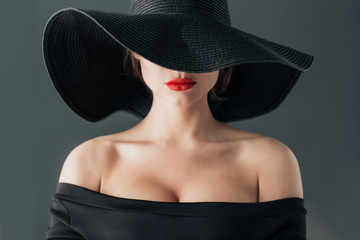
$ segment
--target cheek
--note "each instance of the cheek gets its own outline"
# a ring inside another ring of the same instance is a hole
[[[163,79],[165,74],[164,73],[161,69],[152,65],[151,66],[146,62],[142,64],[142,73],[145,83],[151,90],[156,91],[156,89],[157,89],[161,88],[163,83],[166,80],[164,79]]]
[[[209,92],[216,84],[217,83],[219,74],[217,73],[220,71],[215,71],[217,72],[208,73],[205,77],[204,75],[204,80],[202,81],[204,86],[203,88],[206,89],[207,92]]]
[[[202,79],[198,81],[197,85],[197,89],[196,89],[198,93],[205,94],[209,92],[215,85],[216,83],[216,79],[210,78],[205,78],[207,79]]]

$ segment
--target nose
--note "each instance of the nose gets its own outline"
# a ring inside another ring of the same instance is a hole
[[[184,78],[190,78],[189,74],[185,72],[178,72],[177,77],[181,79]]]

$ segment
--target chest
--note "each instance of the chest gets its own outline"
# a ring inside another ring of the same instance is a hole
[[[256,167],[247,158],[247,156],[239,154],[231,146],[223,147],[211,147],[195,150],[197,151],[186,151],[178,149],[171,149],[162,150],[144,146],[120,145],[118,158],[113,160],[111,165],[102,177],[100,192],[109,195],[117,197],[157,201],[176,202],[196,202],[211,201],[234,202],[256,202],[258,199],[258,183]]]

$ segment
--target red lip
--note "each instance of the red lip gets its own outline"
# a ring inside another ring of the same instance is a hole
[[[187,78],[178,79],[180,78],[175,78],[165,83],[169,88],[176,91],[180,91],[189,89],[193,87],[196,83],[197,82],[191,79]]]

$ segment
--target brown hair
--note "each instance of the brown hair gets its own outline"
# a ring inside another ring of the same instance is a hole
[[[209,103],[215,107],[217,107],[220,102],[224,100],[228,99],[228,97],[221,97],[220,95],[224,93],[227,89],[229,85],[233,68],[232,67],[228,67],[219,70],[219,74],[218,79],[216,83],[213,88],[209,91],[208,95]],[[139,79],[146,85],[142,77],[141,68],[139,60],[135,58],[131,51],[125,48],[124,63],[124,71],[128,72],[128,74],[132,74],[135,78]],[[131,66],[126,66],[129,64]]]

